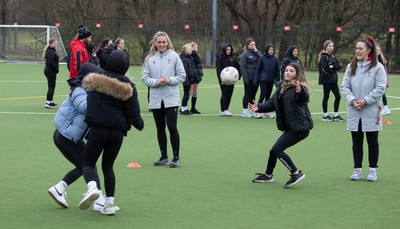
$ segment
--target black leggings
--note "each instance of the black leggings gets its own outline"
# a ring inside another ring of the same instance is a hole
[[[270,99],[270,98],[274,84],[273,82],[269,83],[270,82],[261,82],[260,85],[260,89],[261,91],[260,96],[258,102],[258,103],[262,103]]]
[[[45,69],[45,71],[44,72],[47,79],[48,88],[46,98],[47,101],[53,101],[53,98],[56,85],[56,76],[57,74],[51,71]]]
[[[234,89],[234,85],[228,85],[220,84],[221,94],[220,103],[220,107],[221,111],[224,111],[229,109],[230,104]]]
[[[285,166],[291,173],[294,173],[297,169],[291,159],[284,151],[285,150],[290,147],[296,144],[307,137],[309,135],[309,131],[297,132],[292,131],[288,130],[290,131],[285,131],[278,139],[271,149],[270,152],[266,170],[266,174],[273,174],[274,169],[278,158]]]
[[[334,112],[338,112],[340,103],[341,97],[339,90],[339,88],[337,84],[324,84],[323,87],[323,97],[322,104],[323,112],[326,113],[328,112],[328,107],[327,109],[330,92],[331,90],[335,97],[334,106]]]
[[[351,132],[353,145],[352,147],[353,151],[354,168],[362,168],[363,154],[363,148],[364,132],[362,132],[361,123],[362,123],[360,118],[358,130],[357,132]],[[373,131],[375,132],[365,132],[367,139],[368,146],[369,166],[371,168],[376,168],[378,167],[377,163],[378,163],[379,152],[378,131]]]
[[[180,141],[179,133],[177,127],[178,107],[173,107],[165,108],[163,101],[160,109],[153,109],[153,118],[154,118],[157,130],[157,137],[162,158],[168,158],[167,149],[167,138],[165,129],[167,125],[170,135],[170,139],[173,151],[173,155],[175,159],[179,159]]]
[[[190,85],[188,86],[183,85],[183,89],[184,93],[182,100],[182,107],[186,107],[187,106],[190,95],[189,96],[191,86]]]
[[[70,185],[83,175],[83,170],[84,156],[86,145],[83,141],[76,143],[68,139],[59,133],[60,132],[56,129],[53,135],[53,139],[56,146],[68,161],[72,163],[76,167],[70,171],[64,176],[63,181]],[[95,175],[94,180],[96,181],[98,189],[101,190],[101,186],[97,172],[95,168]]]
[[[122,130],[118,130],[98,127],[92,127],[88,137],[86,153],[85,157],[85,161],[83,169],[84,176],[86,183],[95,180],[95,164],[103,151],[102,162],[102,167],[104,178],[106,193],[106,197],[114,197],[116,180],[113,168],[114,161],[118,155],[120,149],[123,141],[124,133]]]
[[[386,94],[387,93],[383,94],[382,99],[383,105],[386,106],[387,106],[387,99]]]
[[[249,103],[253,103],[253,100],[255,100],[255,97],[257,93],[258,87],[258,85],[253,85],[253,81],[251,80],[249,80],[249,84],[244,84],[244,96],[242,101],[243,109],[247,109]]]

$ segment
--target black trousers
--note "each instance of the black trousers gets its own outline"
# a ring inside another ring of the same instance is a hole
[[[190,85],[188,86],[183,85],[183,90],[184,92],[182,100],[182,107],[186,107],[187,106],[190,95],[190,87],[191,87]]]
[[[257,93],[258,89],[258,85],[253,85],[253,81],[251,80],[249,80],[249,84],[244,84],[244,94],[242,102],[243,108],[243,109],[247,109],[249,103],[253,103],[253,100],[255,100],[255,97]]]
[[[86,183],[95,180],[96,173],[95,172],[95,166],[98,159],[102,153],[102,169],[104,177],[105,186],[106,192],[106,197],[114,197],[115,190],[116,180],[113,168],[114,161],[118,155],[120,149],[123,141],[124,133],[122,130],[118,130],[98,127],[91,127],[87,143],[87,147],[85,157],[83,172]]]
[[[284,152],[286,149],[296,144],[307,137],[309,135],[309,131],[297,132],[296,132],[289,130],[290,131],[285,131],[278,139],[271,149],[270,152],[267,164],[266,173],[267,174],[273,174],[273,172],[277,162],[277,159],[279,159],[291,173],[295,172],[297,169],[290,157]]]
[[[73,164],[75,168],[71,170],[66,174],[62,180],[69,185],[74,182],[83,175],[83,169],[84,157],[86,146],[85,142],[75,143],[67,138],[60,134],[58,130],[56,129],[53,135],[53,140],[56,146],[67,160]],[[99,190],[101,190],[101,186],[97,172],[96,168],[95,170],[94,180],[96,181]]]
[[[47,79],[48,91],[47,89],[46,100],[48,101],[52,101],[53,99],[54,94],[56,85],[56,76],[57,74],[53,72],[46,69],[45,70],[44,72]]]
[[[323,87],[323,97],[322,104],[323,112],[326,113],[328,112],[328,107],[327,109],[329,97],[331,90],[335,97],[334,106],[334,112],[338,112],[340,103],[341,97],[339,90],[339,88],[337,84],[324,84]]]
[[[270,82],[261,82],[260,85],[260,94],[259,98],[258,103],[262,103],[270,99],[270,95],[271,96],[274,84],[273,82],[269,83]]]
[[[173,151],[173,155],[175,159],[179,159],[180,143],[180,138],[177,126],[178,107],[173,107],[165,108],[163,101],[160,109],[153,109],[153,118],[154,118],[157,130],[157,137],[162,158],[168,158],[167,149],[167,137],[165,129],[167,125],[170,135],[170,140],[172,147]]]
[[[228,85],[220,84],[221,94],[220,103],[220,107],[221,111],[224,111],[229,109],[230,104],[234,89],[234,85]]]
[[[363,148],[364,132],[362,132],[361,127],[361,119],[359,122],[358,132],[351,132],[353,145],[352,147],[353,151],[354,168],[362,168],[363,154]],[[375,132],[365,132],[365,133],[367,140],[368,145],[369,167],[372,168],[376,168],[378,167],[377,162],[378,164],[379,152],[378,131],[373,131]]]

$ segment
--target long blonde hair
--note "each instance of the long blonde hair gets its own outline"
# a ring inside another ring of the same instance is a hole
[[[55,38],[50,38],[48,44],[44,49],[42,56],[44,61],[46,61],[46,51],[48,47],[56,41],[58,40]]]
[[[156,43],[157,38],[161,36],[162,36],[166,37],[168,45],[167,44],[168,48],[169,49],[173,50],[173,46],[169,37],[167,33],[162,31],[158,31],[158,32],[154,34],[152,40],[150,49],[149,53],[146,57],[144,63],[146,63],[147,62],[149,58],[153,56],[157,50]]]

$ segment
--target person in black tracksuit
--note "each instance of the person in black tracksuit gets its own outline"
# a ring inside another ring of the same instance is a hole
[[[341,97],[338,85],[338,77],[337,72],[341,67],[337,59],[332,53],[334,46],[333,42],[330,40],[326,40],[323,45],[323,49],[320,54],[318,59],[319,71],[319,84],[323,86],[323,98],[322,102],[323,114],[323,121],[346,121],[340,117],[338,112],[340,103]],[[329,95],[331,90],[335,97],[334,106],[334,111],[333,118],[328,115],[328,103]]]
[[[182,51],[180,55],[179,56],[183,64],[186,74],[186,78],[184,82],[183,83],[183,89],[184,93],[183,95],[181,108],[179,113],[182,115],[191,115],[190,111],[187,107],[188,101],[190,96],[190,92],[191,86],[194,82],[195,74],[195,67],[194,60],[192,56],[192,49],[191,44],[185,44],[182,49]]]
[[[220,115],[223,116],[232,116],[232,113],[228,111],[230,104],[231,100],[234,89],[234,85],[226,85],[222,83],[221,77],[221,73],[223,69],[229,66],[235,67],[238,70],[239,74],[239,81],[241,76],[240,71],[240,67],[237,56],[234,54],[233,47],[229,44],[225,44],[222,48],[222,52],[218,57],[217,55],[216,63],[216,67],[217,77],[221,91],[220,104]]]
[[[286,68],[285,73],[284,80],[278,83],[277,90],[270,100],[260,104],[254,103],[249,105],[254,112],[265,112],[276,111],[276,120],[278,129],[283,132],[271,149],[265,173],[259,174],[252,182],[259,183],[264,183],[273,182],[273,172],[276,165],[277,159],[279,159],[291,173],[291,177],[284,187],[284,188],[288,188],[296,184],[305,177],[305,176],[300,169],[299,171],[291,159],[284,151],[288,148],[296,144],[307,137],[310,131],[313,127],[313,123],[308,106],[310,96],[307,87],[305,86],[306,80],[301,66],[295,63],[289,63]]]
[[[59,57],[56,51],[57,46],[58,42],[55,38],[51,38],[47,47],[44,53],[44,58],[45,64],[44,73],[47,79],[48,88],[46,98],[45,108],[52,109],[56,108],[57,104],[54,103],[53,98],[56,85],[56,78],[59,71]]]
[[[102,168],[105,182],[106,196],[104,207],[101,211],[102,214],[111,215],[115,214],[114,195],[116,182],[113,167],[114,162],[120,150],[123,140],[132,125],[138,130],[142,130],[144,126],[144,122],[140,114],[140,108],[138,100],[137,91],[133,83],[124,75],[127,71],[129,67],[129,58],[125,51],[115,50],[110,55],[108,61],[108,70],[105,75],[97,74],[89,74],[83,81],[83,85],[87,90],[88,94],[87,99],[87,108],[86,121],[91,130],[88,137],[85,161],[83,169],[85,180],[87,182],[88,190],[85,196],[79,205],[79,208],[86,209],[98,198],[98,192],[95,180],[95,164],[103,151],[102,164]]]

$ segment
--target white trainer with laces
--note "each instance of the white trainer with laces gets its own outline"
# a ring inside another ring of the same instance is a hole
[[[48,190],[48,192],[49,194],[57,204],[64,208],[68,208],[68,204],[66,200],[66,192],[61,192],[54,186]]]
[[[353,173],[350,178],[352,180],[357,181],[361,180],[363,176],[361,168],[355,168],[354,172]]]
[[[90,181],[87,186],[88,186],[88,190],[86,194],[82,200],[79,204],[79,208],[83,210],[85,210],[89,208],[93,202],[97,200],[99,197],[99,191],[98,189],[95,181]]]
[[[369,173],[367,177],[367,181],[369,181],[373,182],[377,181],[377,173],[375,168],[370,168]]]
[[[116,211],[114,203],[114,198],[112,197],[106,197],[105,200],[104,206],[101,210],[100,213],[106,215],[114,215]]]
[[[93,206],[93,210],[99,212],[104,208],[105,200],[106,197],[100,193],[98,194],[100,195],[99,198],[94,202]],[[121,209],[117,206],[115,206],[115,211],[119,211]]]

